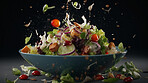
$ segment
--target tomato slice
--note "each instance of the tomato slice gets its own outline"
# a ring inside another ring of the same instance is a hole
[[[99,40],[99,36],[97,34],[93,34],[91,38],[91,39],[93,42],[97,42]]]
[[[54,19],[51,21],[51,25],[54,27],[59,27],[61,23],[60,22],[58,19]]]

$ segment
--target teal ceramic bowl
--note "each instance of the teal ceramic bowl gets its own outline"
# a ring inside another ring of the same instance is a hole
[[[101,73],[108,69],[114,65],[124,57],[127,52],[127,51],[120,53],[114,54],[100,55],[96,55],[80,56],[82,55],[76,56],[67,56],[51,55],[46,55],[34,54],[22,53],[20,48],[19,52],[24,59],[30,64],[36,67],[41,70],[46,71],[44,72],[49,72],[54,75],[63,75],[69,73],[74,76],[81,77],[87,75],[92,76],[98,73]]]

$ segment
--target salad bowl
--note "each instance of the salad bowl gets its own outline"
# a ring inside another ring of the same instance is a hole
[[[108,69],[115,65],[117,63],[124,57],[127,52],[127,50],[124,51],[124,52],[113,54],[109,54],[93,55],[89,55],[81,56],[83,55],[72,56],[68,56],[52,55],[47,55],[33,54],[25,53],[21,52],[21,48],[19,51],[19,52],[24,59],[30,64],[34,66],[43,71],[51,73],[53,75],[64,75],[68,73],[70,74],[78,77],[82,76],[86,76],[87,75],[92,76],[98,73],[100,73],[104,72]],[[118,51],[118,48],[117,49]]]

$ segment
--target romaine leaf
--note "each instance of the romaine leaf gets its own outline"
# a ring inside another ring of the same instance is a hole
[[[12,68],[12,73],[15,75],[21,75],[21,71],[20,70],[16,68]]]

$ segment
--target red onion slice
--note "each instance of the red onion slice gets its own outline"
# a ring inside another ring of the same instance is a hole
[[[72,33],[70,32],[65,32],[65,34]]]
[[[75,48],[72,52],[64,54],[59,54],[57,55],[64,56],[69,55],[74,53],[75,52]]]
[[[63,30],[65,31],[70,27],[67,27]]]
[[[81,32],[74,28],[73,28],[77,33],[81,33]]]

